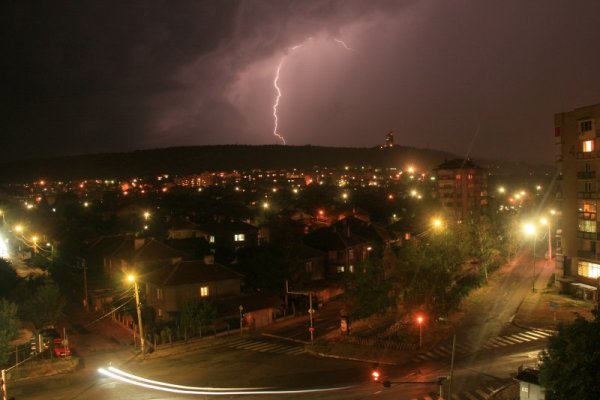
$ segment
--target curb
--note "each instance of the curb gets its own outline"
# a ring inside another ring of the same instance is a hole
[[[387,362],[376,360],[372,360],[356,358],[354,357],[342,356],[331,354],[313,351],[307,348],[307,353],[325,358],[329,358],[360,362],[367,363],[384,365],[393,366],[399,366],[403,364]]]
[[[298,339],[290,338],[277,335],[268,333],[261,333],[260,335],[262,336],[269,337],[282,340],[289,341],[305,345],[308,344],[309,344],[309,342],[300,340]]]

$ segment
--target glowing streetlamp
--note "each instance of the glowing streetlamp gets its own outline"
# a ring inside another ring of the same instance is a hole
[[[440,218],[434,218],[432,221],[432,227],[437,230],[439,230],[443,228],[443,220]]]
[[[548,227],[548,231],[547,236],[548,234],[548,260],[552,260],[552,252],[551,225],[551,220],[544,217],[540,219],[540,223]]]
[[[147,211],[143,213],[144,219],[147,221],[150,217],[151,216],[150,212]]]
[[[20,234],[22,233],[24,229],[22,225],[16,225],[14,228],[14,230],[15,232]]]
[[[419,327],[419,348],[423,347],[422,346],[422,326],[424,321],[424,317],[422,315],[418,315],[416,319],[417,323]]]
[[[38,236],[34,235],[35,236],[32,236],[31,240],[33,244],[33,249],[34,253],[37,253],[37,248]]]
[[[139,297],[139,293],[137,281],[134,275],[128,275],[127,277],[128,281],[134,283],[134,287],[136,304],[138,321],[139,333],[140,337],[141,349],[142,356],[145,354],[145,340],[143,332],[142,320],[141,311],[141,305]]]
[[[523,226],[524,232],[527,236],[531,236],[533,239],[533,274],[532,291],[535,292],[535,261],[536,235],[537,231],[535,225],[534,225],[530,223],[527,223]]]

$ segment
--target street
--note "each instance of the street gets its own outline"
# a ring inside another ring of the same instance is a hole
[[[192,351],[165,356],[153,355],[146,360],[132,357],[131,350],[97,353],[86,356],[83,368],[73,374],[15,382],[11,387],[11,396],[28,399],[172,399],[200,397],[207,398],[206,393],[197,395],[167,392],[118,381],[98,372],[98,368],[112,366],[136,376],[164,383],[205,388],[268,388],[270,398],[360,399],[376,397],[384,399],[435,399],[439,391],[438,378],[450,376],[452,342],[450,338],[416,356],[402,365],[382,367],[383,375],[392,382],[390,389],[370,381],[371,363],[320,357],[309,354],[301,342],[309,338],[305,319],[301,319],[269,330],[268,335],[233,335],[208,341]],[[512,317],[516,313],[523,298],[531,289],[532,278],[530,264],[526,259],[520,259],[498,272],[497,281],[469,307],[477,310],[468,314],[457,331],[452,389],[452,399],[484,399],[487,395],[511,382],[511,376],[519,366],[534,364],[539,351],[544,348],[549,332],[511,326]],[[317,326],[325,327],[336,320],[335,309],[316,317]],[[264,398],[267,394],[218,394],[220,398]],[[541,270],[540,282],[552,272],[549,267]],[[292,393],[293,390],[324,390],[319,392]],[[447,393],[449,386],[447,380],[442,387],[443,393]],[[284,340],[277,337],[289,335],[294,340]]]

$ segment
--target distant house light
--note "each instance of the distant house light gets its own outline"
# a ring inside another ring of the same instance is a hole
[[[234,234],[234,241],[239,242],[241,242],[245,240],[245,234]]]
[[[208,297],[209,295],[209,290],[208,286],[202,286],[200,289],[200,296],[203,297]]]

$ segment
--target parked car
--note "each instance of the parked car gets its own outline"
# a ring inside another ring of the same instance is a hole
[[[71,352],[66,342],[61,339],[59,343],[57,343],[55,339],[53,350],[54,356],[59,358],[62,357],[67,357],[71,356]]]

